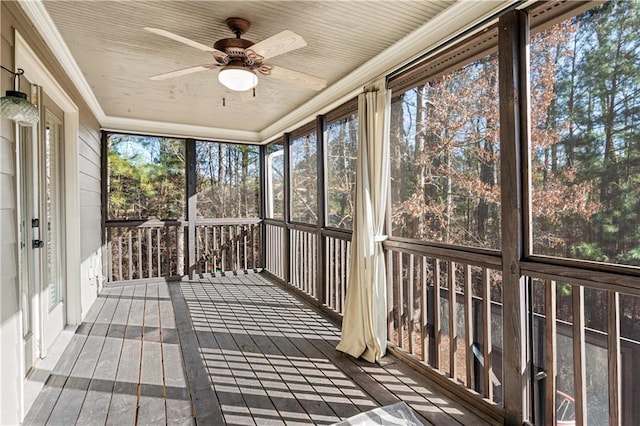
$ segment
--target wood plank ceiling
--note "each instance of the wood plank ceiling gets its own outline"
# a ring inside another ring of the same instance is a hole
[[[423,1],[72,1],[44,1],[46,9],[107,116],[159,122],[255,132],[259,132],[316,96],[318,92],[260,76],[255,98],[248,92],[231,92],[217,82],[217,71],[207,71],[163,81],[151,81],[149,76],[191,66],[213,62],[209,54],[143,30],[144,27],[157,27],[208,45],[219,39],[233,37],[225,23],[227,17],[239,16],[251,21],[251,29],[242,37],[257,42],[286,29],[296,32],[306,40],[308,46],[273,58],[269,62],[326,79],[329,87],[342,79],[408,34],[418,29],[442,11],[454,4],[455,0]]]

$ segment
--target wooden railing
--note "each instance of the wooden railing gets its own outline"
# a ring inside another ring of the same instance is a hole
[[[574,267],[537,264],[525,261],[523,271],[526,275],[530,288],[532,326],[531,333],[534,344],[533,359],[532,389],[538,407],[537,420],[540,424],[600,424],[636,424],[638,417],[638,399],[640,395],[640,372],[637,361],[640,357],[640,330],[637,325],[640,314],[640,277],[621,276],[614,273],[581,270]]]
[[[280,280],[284,281],[286,264],[285,234],[286,230],[284,224],[281,222],[265,220],[265,242],[266,252],[264,253],[265,263],[265,269]]]
[[[387,250],[387,271],[388,339],[395,346],[463,386],[479,393],[490,401],[501,403],[502,335],[501,302],[502,285],[500,256],[485,253],[473,253],[395,240],[384,242]]]
[[[289,230],[290,234],[290,284],[313,298],[317,298],[318,248],[318,239],[317,228],[304,225],[291,225]]]
[[[189,262],[187,241],[188,221],[165,221],[149,220],[147,221],[106,221],[106,248],[107,282],[116,282],[161,278],[166,279],[177,279],[187,275]],[[195,223],[195,249],[196,257],[193,261],[195,273],[201,275],[245,272],[261,268],[260,252],[261,232],[261,219],[201,219]]]
[[[260,264],[261,220],[257,219],[201,219],[196,222],[196,273],[209,275],[224,274],[229,271],[233,273],[253,271],[258,271]]]
[[[351,259],[351,233],[339,231],[323,231],[323,237],[325,240],[326,255],[325,292],[325,305],[342,316],[344,312],[347,284]]]
[[[106,240],[107,282],[135,280],[151,278],[170,278],[183,276],[186,258],[184,221],[163,221],[149,220],[147,221],[107,221],[106,226]]]

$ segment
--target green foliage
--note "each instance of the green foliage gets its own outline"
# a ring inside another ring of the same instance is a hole
[[[576,245],[572,247],[572,253],[574,257],[582,259],[603,262],[607,262],[608,260],[607,256],[603,252],[601,248],[595,243],[589,243],[583,242],[583,243]]]
[[[633,253],[640,244],[638,216],[640,209],[640,130],[637,125],[640,113],[640,4],[637,0],[608,2],[535,35],[531,45],[532,71],[532,120],[535,124],[532,134],[535,144],[532,154],[534,181],[533,223],[534,227],[534,251],[541,254],[634,265],[639,264]]]
[[[108,158],[109,170],[108,193],[108,218],[114,220],[137,219],[183,219],[185,214],[185,195],[183,190],[185,181],[185,157],[183,140],[132,135],[110,134],[108,140]]]

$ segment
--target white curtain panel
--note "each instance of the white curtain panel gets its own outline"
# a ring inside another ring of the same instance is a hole
[[[356,205],[354,215],[350,273],[348,280],[345,310],[343,319],[341,340],[336,349],[358,358],[361,357],[370,362],[377,362],[386,352],[387,333],[386,322],[386,270],[382,243],[387,237],[383,235],[385,218],[389,172],[389,128],[391,91],[385,90],[385,81],[380,81],[373,90],[360,94],[358,101],[358,126],[359,130],[356,187]]]

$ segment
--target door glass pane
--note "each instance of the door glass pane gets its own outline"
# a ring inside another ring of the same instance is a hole
[[[46,235],[46,280],[49,297],[49,311],[62,301],[62,295],[60,267],[58,260],[60,255],[60,241],[59,237],[60,227],[60,199],[61,195],[60,188],[60,153],[59,148],[60,144],[61,124],[47,113],[47,122],[45,132],[45,194],[46,227],[44,231]]]
[[[32,169],[29,163],[31,158],[29,148],[31,146],[32,134],[30,128],[20,128],[20,175],[21,203],[20,207],[21,211],[20,218],[20,248],[21,252],[20,265],[21,301],[22,325],[23,337],[26,337],[32,333],[31,314],[31,303],[32,293],[31,288],[32,284],[29,274],[30,263],[29,259],[31,234],[29,201],[30,193],[29,189],[31,182],[29,178],[29,174]]]

